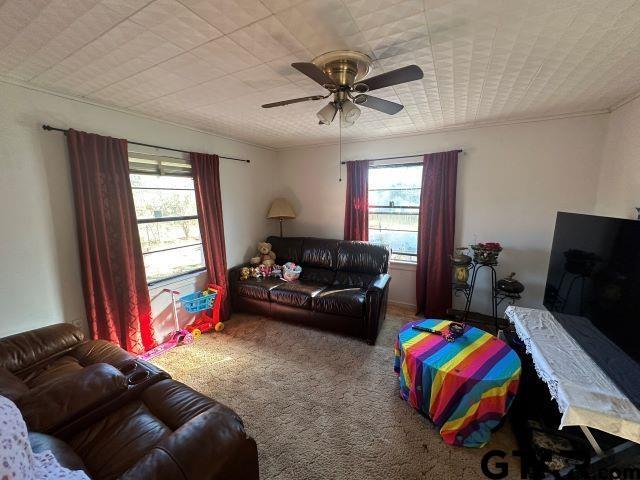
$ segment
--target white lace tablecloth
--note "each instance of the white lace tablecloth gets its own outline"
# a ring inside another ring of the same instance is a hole
[[[556,401],[562,416],[559,428],[566,426],[581,426],[592,427],[635,442],[640,444],[640,412],[593,360],[548,311],[509,306],[504,314],[514,325],[517,335],[525,344],[527,351],[531,356],[539,377],[547,383],[552,396]]]

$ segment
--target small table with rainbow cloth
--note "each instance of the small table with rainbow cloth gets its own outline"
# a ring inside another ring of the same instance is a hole
[[[447,444],[470,447],[482,447],[489,441],[492,429],[497,427],[507,412],[517,392],[521,368],[519,357],[508,345],[492,335],[477,328],[466,326],[463,334],[450,343],[441,335],[413,329],[414,324],[441,332],[448,328],[451,321],[428,319],[408,323],[402,327],[396,340],[394,369],[399,377],[401,397],[421,413],[429,417],[440,430],[440,434]]]

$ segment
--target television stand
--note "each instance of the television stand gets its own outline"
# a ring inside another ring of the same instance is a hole
[[[567,478],[579,471],[582,478],[632,465],[640,459],[640,412],[548,311],[509,306],[504,314],[515,327],[516,335],[510,335],[508,339],[522,360],[521,389],[512,408],[514,430],[522,451],[532,461],[534,478],[544,478],[543,470],[533,457],[532,437],[541,433],[558,438],[561,444],[570,445],[564,452],[572,461],[565,467],[554,472],[562,478]]]

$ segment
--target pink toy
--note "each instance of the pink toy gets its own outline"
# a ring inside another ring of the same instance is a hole
[[[170,338],[170,339],[154,348],[138,356],[141,360],[148,360],[168,351],[180,345],[193,343],[194,338],[191,332],[179,328],[175,295],[180,295],[179,291],[168,289],[164,289],[163,292],[171,293],[175,329]]]
[[[301,267],[292,262],[288,262],[283,265],[283,272],[284,270],[283,279],[286,281],[293,281],[297,280],[300,276],[302,269]]]

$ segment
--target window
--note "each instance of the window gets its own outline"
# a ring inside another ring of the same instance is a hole
[[[131,172],[130,177],[134,200],[147,280],[149,284],[187,273],[202,271],[205,267],[201,238],[198,221],[193,180],[189,173],[189,165],[185,163],[164,163],[158,159],[147,162],[143,159],[131,158],[130,163]]]
[[[390,247],[392,251],[391,260],[416,263],[417,257],[417,243],[418,219],[422,173],[422,165],[411,164],[407,165],[399,165],[370,166],[368,179],[369,187],[369,242],[384,244]]]

